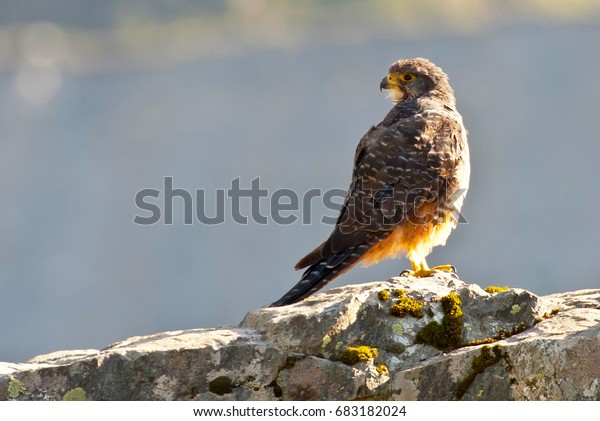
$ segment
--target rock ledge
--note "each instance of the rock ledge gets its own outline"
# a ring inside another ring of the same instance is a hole
[[[0,400],[353,400],[600,400],[600,290],[585,290],[539,297],[525,290],[513,289],[490,294],[476,285],[466,284],[451,274],[437,274],[427,279],[401,278],[333,289],[292,306],[258,309],[247,314],[240,326],[168,332],[128,339],[101,350],[62,351],[36,357],[25,363],[0,363]],[[427,326],[436,336],[453,335],[460,345],[449,345],[452,341],[421,343],[427,335],[419,334]],[[458,303],[450,315],[443,304],[444,298],[455,296]],[[353,347],[364,347],[358,358],[344,359],[344,352]],[[415,311],[402,313],[406,298]],[[400,310],[391,315],[389,310],[398,302]],[[340,359],[358,363],[351,366],[341,363]]]

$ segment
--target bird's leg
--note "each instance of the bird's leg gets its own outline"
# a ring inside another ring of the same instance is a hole
[[[400,276],[407,276],[424,277],[428,276],[432,273],[428,266],[426,261],[424,257],[420,256],[412,255],[408,256],[413,270],[406,270],[401,273]]]
[[[405,270],[399,276],[429,277],[436,271],[442,271],[447,272],[456,273],[456,268],[451,265],[441,265],[429,268],[426,261],[424,257],[418,256],[408,256],[413,270]]]

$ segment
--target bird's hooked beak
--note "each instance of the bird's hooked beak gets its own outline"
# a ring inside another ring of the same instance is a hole
[[[380,91],[390,89],[394,86],[393,85],[389,80],[388,76],[385,76],[380,83]]]
[[[396,78],[392,75],[389,74],[385,77],[384,77],[380,83],[380,91],[386,90],[386,94],[391,101],[396,104],[400,102],[405,99],[405,94],[402,89]]]

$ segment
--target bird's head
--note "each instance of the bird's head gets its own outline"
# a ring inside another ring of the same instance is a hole
[[[405,59],[399,60],[390,66],[388,74],[380,83],[380,90],[386,90],[391,100],[395,103],[399,103],[405,100],[419,97],[429,93],[433,93],[454,104],[454,97],[452,89],[449,85],[447,75],[438,67],[427,59],[421,58],[415,58],[413,59]]]

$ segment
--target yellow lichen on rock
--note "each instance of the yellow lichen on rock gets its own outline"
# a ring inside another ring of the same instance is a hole
[[[349,347],[339,355],[339,361],[347,365],[354,365],[361,361],[367,361],[372,359],[378,356],[378,349],[367,346],[361,346],[357,347]]]
[[[380,364],[376,369],[379,374],[383,376],[389,376],[389,371],[388,367],[384,364]]]
[[[20,395],[25,393],[26,391],[25,385],[20,381],[18,379],[12,378],[11,378],[8,384],[7,391],[8,397],[12,399],[16,398]]]
[[[407,296],[403,290],[395,290],[394,295],[398,297],[396,302],[390,309],[390,315],[398,317],[403,317],[407,315],[410,315],[417,318],[421,318],[424,317],[423,310],[423,301],[413,299]]]
[[[62,399],[64,401],[82,401],[86,400],[86,394],[85,390],[80,387],[76,387],[66,392]]]
[[[384,301],[388,300],[389,299],[391,295],[389,291],[385,290],[382,290],[378,292],[378,296],[379,300]]]
[[[510,289],[508,286],[504,286],[500,287],[496,286],[489,286],[485,288],[484,289],[487,293],[492,294],[498,293],[506,291]]]

